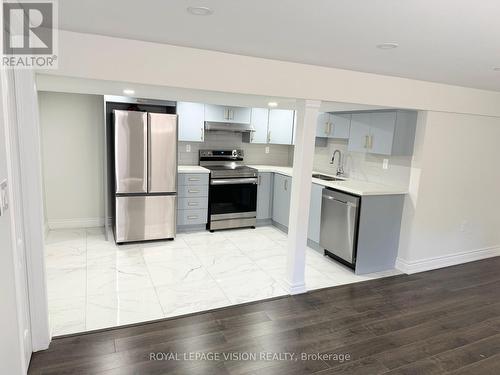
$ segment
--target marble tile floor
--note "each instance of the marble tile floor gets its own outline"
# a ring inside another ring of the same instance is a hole
[[[50,319],[52,332],[54,336],[159,319],[278,296],[287,294],[284,279],[286,259],[286,234],[271,226],[215,232],[180,233],[174,241],[167,241],[116,246],[113,242],[106,242],[102,228],[60,230],[50,231],[47,237],[45,249]],[[396,274],[396,271],[357,276],[352,271],[308,247],[306,262],[306,285],[309,290],[356,282]]]

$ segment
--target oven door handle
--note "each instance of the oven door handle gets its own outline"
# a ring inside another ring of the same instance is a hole
[[[210,181],[210,185],[223,185],[242,184],[258,184],[258,179],[256,178],[232,178],[230,179],[211,179]]]

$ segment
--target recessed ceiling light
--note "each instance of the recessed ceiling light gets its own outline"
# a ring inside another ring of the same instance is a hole
[[[135,94],[135,91],[131,89],[124,89],[123,92],[125,95],[131,95]]]
[[[377,48],[382,49],[394,49],[400,46],[398,45],[400,44],[393,42],[387,42],[385,43],[379,44],[378,43]]]
[[[270,107],[277,107],[278,105],[278,103],[276,102],[269,102],[268,105]]]
[[[187,10],[190,14],[198,16],[205,16],[213,14],[213,10],[211,8],[205,7],[188,7]]]

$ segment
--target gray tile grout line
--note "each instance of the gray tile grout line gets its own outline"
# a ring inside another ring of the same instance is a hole
[[[186,242],[187,245],[190,250],[194,255],[200,263],[209,276],[215,283],[219,289],[223,294],[229,303],[230,304],[226,306],[230,306],[234,304],[221,286],[217,281],[210,271],[206,268],[204,264],[194,250],[195,249],[192,249],[190,244]],[[228,240],[232,243],[228,238],[224,236],[224,240]]]

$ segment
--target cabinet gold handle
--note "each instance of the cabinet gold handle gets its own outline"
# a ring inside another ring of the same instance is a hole
[[[258,185],[261,185],[261,177],[259,174],[258,179]]]
[[[287,191],[288,187],[288,181],[286,178],[284,181],[284,190]]]
[[[188,181],[200,181],[200,178],[188,178]]]
[[[188,206],[198,206],[199,203],[197,202],[188,202]]]
[[[199,193],[199,190],[191,189],[189,189],[188,192],[191,193]]]
[[[365,135],[365,142],[364,147],[365,149],[369,148],[369,135]]]
[[[200,139],[203,140],[204,138],[204,129],[202,128],[203,129],[199,129],[201,130]]]
[[[372,149],[373,147],[373,135],[370,135],[369,140],[369,148]]]
[[[325,135],[328,135],[328,130],[329,124],[327,121],[325,124],[324,131]]]
[[[197,219],[198,217],[198,215],[189,215],[187,218],[190,220]]]

